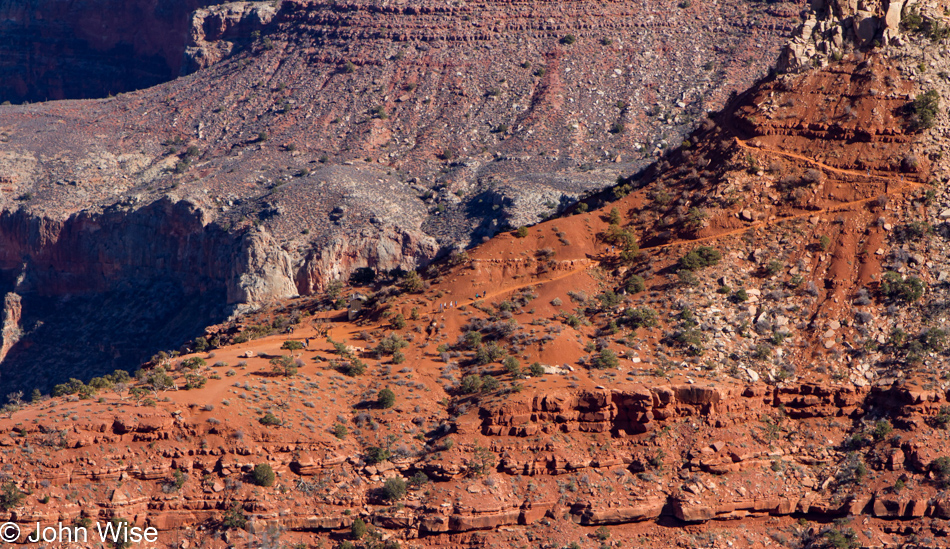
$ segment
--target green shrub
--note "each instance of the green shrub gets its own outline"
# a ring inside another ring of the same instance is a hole
[[[622,220],[620,212],[618,208],[614,207],[609,211],[608,220],[609,224],[614,225],[619,225]]]
[[[460,391],[465,394],[470,394],[479,392],[481,390],[483,382],[482,377],[476,374],[463,376],[460,387]]]
[[[7,480],[0,485],[0,508],[5,511],[19,506],[25,497],[25,494],[21,491],[19,489],[13,481]]]
[[[192,373],[187,373],[189,374],[185,374],[185,383],[184,388],[185,390],[198,389],[204,387],[208,379],[204,376]]]
[[[883,294],[890,299],[908,302],[916,301],[923,296],[925,289],[925,285],[923,281],[916,277],[909,277],[905,278],[898,273],[893,271],[889,271],[884,274],[881,283],[881,290]]]
[[[538,362],[535,362],[530,365],[529,370],[532,377],[539,377],[544,375],[545,371],[544,367]]]
[[[628,280],[626,284],[626,288],[627,292],[631,294],[635,294],[646,290],[645,281],[641,276],[636,275],[632,275]]]
[[[382,408],[390,408],[394,406],[396,399],[396,395],[390,388],[385,388],[380,390],[377,396],[377,404]]]
[[[391,317],[390,322],[394,329],[402,329],[406,327],[407,322],[403,314],[399,313]]]
[[[672,337],[673,343],[680,347],[686,349],[687,353],[692,356],[701,356],[704,351],[705,336],[697,328],[689,327],[676,332]]]
[[[705,210],[695,207],[691,207],[687,213],[685,222],[688,227],[694,230],[697,230],[703,227],[708,216]]]
[[[403,339],[399,334],[391,333],[388,336],[384,337],[374,349],[375,354],[379,356],[391,355],[408,346],[408,342]]]
[[[302,342],[294,340],[287,340],[282,344],[281,348],[282,350],[297,351],[301,350],[305,347]]]
[[[366,449],[365,460],[370,464],[376,464],[388,460],[391,456],[391,452],[387,449],[379,447],[370,447]]]
[[[356,540],[360,540],[366,535],[367,531],[367,525],[362,519],[356,518],[351,526],[351,535],[352,539]]]
[[[598,295],[597,298],[601,303],[601,307],[605,309],[609,309],[613,308],[617,306],[621,303],[621,296],[614,292],[609,290]]]
[[[425,284],[420,275],[414,271],[409,271],[400,283],[402,289],[410,293],[419,293],[423,291],[425,287]]]
[[[486,375],[482,377],[482,382],[481,391],[486,393],[495,391],[500,387],[500,383],[494,376],[490,375]]]
[[[604,348],[592,359],[592,364],[594,368],[601,369],[613,369],[619,367],[619,360],[615,352],[610,349]]]
[[[876,422],[873,429],[872,434],[876,441],[881,441],[885,439],[893,430],[893,426],[887,419],[883,419]]]
[[[483,337],[481,333],[477,331],[468,331],[464,336],[464,342],[466,346],[470,349],[474,350],[478,348],[482,343]]]
[[[227,511],[226,510],[221,522],[222,527],[226,530],[231,529],[242,529],[246,527],[247,521],[247,516],[244,514],[242,506],[238,502],[234,502]]]
[[[407,490],[406,482],[401,477],[390,477],[385,482],[383,488],[383,493],[386,499],[393,501],[397,501],[405,497]]]
[[[421,471],[417,471],[409,480],[409,484],[414,487],[419,487],[424,485],[429,482],[429,478],[425,473]]]
[[[71,378],[67,383],[58,384],[53,387],[52,394],[54,397],[74,394],[78,393],[85,385],[83,382],[75,378]]]
[[[943,456],[934,460],[931,465],[931,469],[934,474],[934,478],[939,486],[944,489],[950,487],[950,457]]]
[[[265,487],[273,486],[276,480],[276,476],[271,466],[266,463],[262,463],[255,466],[252,473],[252,479],[255,485]]]
[[[273,372],[286,377],[290,377],[296,375],[298,371],[295,360],[291,356],[285,355],[280,355],[282,356],[272,358],[269,362],[270,362]]]
[[[271,412],[266,412],[258,421],[263,425],[268,426],[272,426],[281,425],[282,421],[278,418]]]
[[[521,226],[517,228],[517,229],[514,233],[515,236],[519,238],[523,238],[527,237],[529,233],[529,232],[526,226]]]
[[[641,308],[629,309],[626,311],[624,321],[635,329],[642,327],[655,327],[659,324],[657,320],[658,316],[655,310],[645,307],[639,307]]]
[[[721,260],[721,253],[716,249],[706,246],[701,246],[691,251],[680,259],[680,268],[693,271],[715,265]]]
[[[521,377],[522,373],[520,363],[516,357],[509,356],[504,359],[502,363],[508,372],[510,374],[515,377]]]
[[[345,374],[350,377],[356,377],[364,374],[366,370],[366,366],[363,362],[358,359],[354,358],[343,368]]]
[[[499,361],[508,354],[497,342],[490,342],[487,344],[481,345],[476,349],[475,358],[476,362],[481,365],[485,365]]]
[[[922,94],[917,95],[912,103],[909,104],[908,109],[911,125],[917,130],[922,130],[931,128],[935,125],[937,116],[939,112],[940,100],[940,96],[936,90],[930,90]]]
[[[348,430],[346,426],[340,423],[336,423],[333,428],[332,432],[336,438],[341,439],[345,439],[348,434]]]

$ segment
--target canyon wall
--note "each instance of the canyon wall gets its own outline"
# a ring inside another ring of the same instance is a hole
[[[66,0],[3,0],[0,4],[0,92],[0,101],[15,102],[100,97],[155,85],[178,76],[182,68],[183,56],[191,28],[190,14],[198,8],[221,2],[218,0],[110,0],[98,2]]]

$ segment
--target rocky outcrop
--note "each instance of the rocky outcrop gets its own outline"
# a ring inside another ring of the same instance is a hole
[[[917,0],[878,0],[858,2],[842,0],[812,0],[811,11],[781,53],[776,67],[779,72],[787,72],[812,66],[816,64],[826,64],[831,58],[839,58],[853,49],[861,49],[889,44],[899,37],[901,17],[904,9],[918,4]]]
[[[190,17],[190,29],[188,43],[184,50],[181,70],[182,74],[188,74],[216,63],[232,52],[236,41],[246,42],[253,32],[260,33],[264,27],[272,21],[277,12],[276,3],[269,2],[233,2],[196,10]]]
[[[0,326],[0,363],[12,347],[20,338],[22,334],[22,329],[20,325],[22,314],[22,305],[20,296],[13,292],[8,292],[4,297],[3,309],[0,318],[3,322]]]
[[[368,267],[380,272],[426,264],[437,256],[441,250],[435,239],[417,230],[396,226],[391,226],[380,229],[362,231],[358,236],[349,238],[335,237],[325,244],[310,251],[305,257],[301,258],[301,266],[295,271],[296,289],[302,295],[308,295],[322,291],[332,281],[345,279],[358,268]]]
[[[764,386],[735,387],[731,386],[705,386],[685,384],[676,386],[628,387],[611,390],[549,393],[537,396],[529,403],[516,403],[482,411],[482,433],[494,436],[532,436],[542,432],[608,432],[631,435],[655,430],[670,420],[686,417],[702,417],[717,423],[741,421],[741,418],[754,415],[756,411],[782,407],[790,417],[803,418],[847,416],[855,412],[867,389],[857,390],[852,386],[827,387],[813,384],[798,384],[781,386],[770,390]]]

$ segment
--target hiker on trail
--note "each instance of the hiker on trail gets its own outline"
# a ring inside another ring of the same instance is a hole
[[[309,337],[304,339],[304,345],[306,348],[310,348],[309,347],[310,338]]]

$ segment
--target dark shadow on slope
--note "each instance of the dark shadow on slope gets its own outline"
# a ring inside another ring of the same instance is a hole
[[[189,340],[204,333],[204,326],[224,320],[227,315],[224,289],[202,293],[187,293],[178,285],[166,278],[149,281],[124,282],[109,292],[68,297],[46,297],[29,294],[22,297],[23,316],[21,324],[24,334],[12,348],[0,367],[0,396],[20,389],[28,396],[35,387],[46,394],[56,385],[74,377],[88,383],[90,378],[122,369],[132,372],[159,350],[176,349]]]

